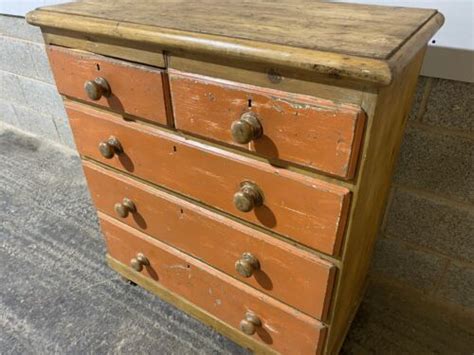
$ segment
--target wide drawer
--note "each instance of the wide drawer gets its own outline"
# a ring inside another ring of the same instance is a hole
[[[287,354],[314,354],[320,352],[323,345],[326,328],[322,323],[240,282],[175,249],[125,225],[103,214],[99,213],[102,229],[106,240],[108,251],[112,257],[127,265],[134,265],[136,270],[142,268],[141,273],[160,283],[160,284],[233,327],[239,329],[248,312],[260,319],[261,325],[255,327],[253,337],[269,345],[277,351]],[[245,325],[248,332],[252,333],[252,325],[247,321]]]
[[[261,162],[175,135],[171,133],[135,122],[125,121],[114,115],[97,111],[87,106],[67,101],[66,106],[77,147],[81,154],[183,194],[257,224],[314,248],[330,254],[337,253],[343,236],[349,203],[349,193],[348,189],[334,185]],[[242,186],[244,182],[257,185],[263,200],[263,205],[254,207],[250,212],[241,212],[236,206],[241,207],[242,195],[247,202],[257,200],[248,190],[248,185]],[[107,148],[105,153],[112,153],[109,159],[101,155],[98,145]],[[121,153],[114,154],[116,142],[120,145]]]
[[[92,197],[98,210],[115,217],[123,222],[200,259],[254,287],[318,319],[325,320],[330,302],[333,283],[336,270],[333,265],[310,253],[301,250],[277,239],[208,210],[128,177],[100,167],[90,162],[84,161],[83,166]]]
[[[339,105],[329,101],[303,95],[294,94],[191,74],[170,70],[170,84],[176,128],[193,134],[245,148],[267,158],[292,162],[348,179],[353,177],[356,168],[359,149],[364,126],[365,114],[359,107],[352,105]]]
[[[167,115],[165,105],[165,99],[163,83],[163,71],[159,69],[117,60],[102,56],[49,45],[47,51],[59,93],[64,95],[106,107],[120,114],[127,114],[144,118],[162,124],[167,124]],[[110,93],[104,89],[104,85],[109,87]],[[102,80],[105,79],[106,85]]]

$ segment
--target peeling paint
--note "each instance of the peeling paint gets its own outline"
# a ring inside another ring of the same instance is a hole
[[[204,95],[208,98],[208,100],[212,102],[216,101],[216,97],[215,96],[212,92],[209,92]]]
[[[279,331],[278,331],[267,323],[265,325],[265,329],[266,329],[271,332],[277,334],[279,334]]]
[[[189,268],[184,265],[180,264],[175,264],[177,265],[171,265],[166,267],[169,269],[179,269],[188,270]]]

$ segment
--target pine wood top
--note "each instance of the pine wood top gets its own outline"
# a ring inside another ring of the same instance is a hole
[[[382,63],[389,60],[411,37],[429,27],[421,42],[416,44],[420,48],[442,24],[442,17],[436,10],[320,2],[309,0],[258,0],[246,1],[224,0],[124,0],[107,2],[96,0],[87,0],[81,2],[45,7],[28,15],[28,22],[46,27],[62,28],[74,31],[89,32],[131,40],[149,41],[171,49],[176,48],[192,51],[211,52],[215,55],[219,51],[247,60],[268,61],[278,56],[273,52],[278,52],[281,61],[291,62],[293,66],[329,74],[337,70],[336,74],[376,82],[391,81],[376,73],[384,70]],[[359,67],[359,74],[351,73],[353,67]],[[73,27],[78,20],[82,20],[82,26]],[[361,66],[366,70],[375,74],[361,72]]]

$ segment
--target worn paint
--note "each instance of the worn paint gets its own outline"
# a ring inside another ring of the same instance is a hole
[[[167,116],[163,86],[163,71],[155,68],[125,62],[97,55],[54,46],[48,46],[47,51],[51,66],[59,92],[64,95],[105,107],[118,113],[138,116],[160,124],[167,124]],[[104,77],[110,86],[112,94],[108,97],[103,97],[96,101],[89,99],[84,90],[84,83],[89,80],[93,80],[97,77]]]
[[[146,255],[150,262],[150,266],[143,269],[140,274],[156,281],[159,274],[159,284],[204,310],[217,317],[236,329],[249,308],[257,315],[264,315],[264,324],[271,324],[271,339],[265,336],[260,336],[258,331],[253,337],[262,342],[269,344],[277,351],[283,353],[298,353],[305,354],[314,353],[326,328],[324,324],[315,319],[300,312],[295,313],[295,309],[266,295],[250,286],[222,273],[207,265],[173,248],[103,214],[98,213],[107,244],[108,251],[113,258],[126,265],[138,250]],[[179,269],[164,267],[168,265],[178,265],[187,263],[191,266],[185,274]],[[212,289],[212,295],[208,292]]]
[[[338,254],[345,225],[338,222],[340,216],[348,214],[348,189],[284,169],[277,168],[245,156],[192,140],[188,140],[174,134],[138,122],[122,121],[115,116],[70,102],[66,106],[78,149],[84,155],[126,172],[207,204],[315,249],[331,255]],[[246,180],[255,182],[263,192],[265,199],[264,205],[248,213],[238,211],[233,203],[233,196],[238,190],[239,183]],[[112,134],[119,138],[125,148],[123,155],[107,160],[101,156],[97,148],[99,142]],[[279,202],[284,200],[292,210],[282,208]],[[176,146],[176,154],[169,155],[172,146]],[[308,228],[299,228],[306,224]]]
[[[334,277],[334,266],[311,253],[303,251],[273,237],[246,226],[162,191],[150,187],[129,177],[118,174],[89,162],[83,162],[84,170],[94,202],[99,210],[110,215],[114,214],[113,208],[115,201],[126,195],[138,206],[137,213],[121,220],[129,226],[143,231],[186,252],[203,261],[280,300],[296,306],[308,314],[324,320],[330,303],[330,291],[327,287]],[[248,278],[240,277],[235,271],[233,261],[238,260],[244,250],[251,250],[258,259],[267,278],[262,280],[259,276]],[[173,264],[167,268],[185,269],[189,265]],[[290,278],[294,287],[288,288],[287,283]],[[186,219],[181,218],[186,210]],[[210,295],[213,289],[208,289]]]
[[[280,160],[301,165],[324,172],[350,179],[355,173],[365,116],[360,107],[347,104],[339,104],[309,96],[294,94],[186,73],[171,71],[170,76],[170,83],[176,127],[180,130],[250,150],[266,158]],[[234,143],[230,129],[233,122],[239,119],[241,115],[249,110],[256,114],[263,129],[263,136],[245,145]],[[212,102],[207,98],[213,96]]]

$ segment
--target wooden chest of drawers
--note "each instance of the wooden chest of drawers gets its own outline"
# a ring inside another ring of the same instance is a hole
[[[41,27],[58,90],[63,97],[92,197],[97,209],[108,250],[107,261],[114,270],[256,352],[293,354],[338,353],[362,295],[377,230],[382,217],[393,168],[427,42],[444,21],[442,15],[433,10],[410,9],[298,1],[134,1],[102,2],[92,0],[43,8],[28,14],[27,21]]]

